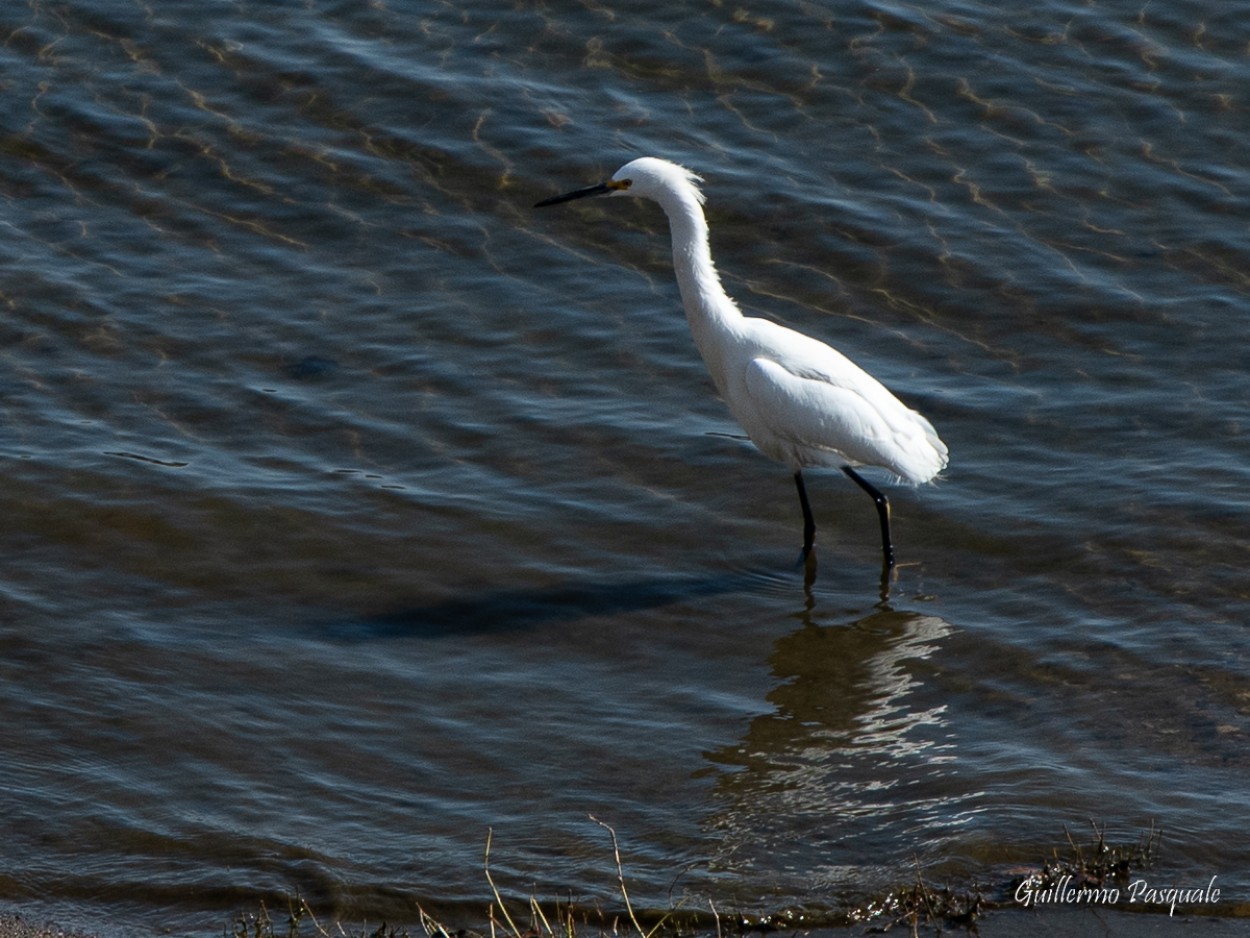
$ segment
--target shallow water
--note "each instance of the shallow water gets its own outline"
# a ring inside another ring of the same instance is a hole
[[[1250,891],[1246,736],[1250,718],[1247,383],[1249,64],[1240,17],[1198,4],[1041,3],[1027,12],[980,3],[550,9],[531,5],[33,3],[1,11],[0,402],[5,566],[0,575],[0,901],[82,922],[217,933],[235,911],[298,891],[323,915],[411,921],[417,904],[457,921],[481,922],[487,900],[481,857],[492,829],[492,873],[510,893],[614,898],[615,872],[603,820],[617,831],[634,901],[818,913],[912,878],[992,882],[1041,859],[1094,818],[1122,842],[1161,829],[1160,882],[1223,885],[1227,915]],[[873,506],[838,473],[811,473],[821,569],[809,589],[794,568],[800,521],[789,476],[743,442],[698,361],[677,302],[663,218],[655,206],[621,199],[532,211],[536,199],[594,182],[644,152],[680,161],[704,175],[716,259],[742,306],[833,342],[932,419],[953,452],[938,485],[891,490],[901,568],[882,600]]]

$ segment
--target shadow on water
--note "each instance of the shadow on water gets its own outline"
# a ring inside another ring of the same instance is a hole
[[[501,588],[426,604],[413,604],[398,610],[334,622],[326,628],[332,638],[341,641],[357,641],[416,636],[432,638],[521,631],[544,625],[653,609],[686,601],[802,582],[797,577],[783,576],[769,569],[680,576],[641,577],[566,583],[534,588]]]
[[[340,641],[365,641],[383,638],[423,636],[433,638],[471,634],[517,632],[543,625],[654,609],[691,600],[736,593],[787,592],[801,587],[807,611],[813,609],[817,567],[815,553],[802,555],[793,567],[754,566],[748,569],[693,574],[576,581],[538,587],[501,587],[425,604],[415,602],[398,609],[337,620],[326,626],[327,637]],[[880,576],[877,609],[888,608],[891,570],[884,569]]]

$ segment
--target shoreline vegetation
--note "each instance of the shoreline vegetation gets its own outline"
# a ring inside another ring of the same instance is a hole
[[[285,912],[272,912],[262,900],[257,911],[239,912],[223,930],[224,938],[604,938],[710,938],[866,928],[876,934],[899,928],[912,935],[962,931],[974,934],[989,912],[1022,908],[1038,912],[1045,906],[1101,906],[1109,910],[1196,914],[1250,914],[1242,903],[1230,902],[1221,910],[1217,876],[1195,889],[1161,889],[1145,885],[1141,875],[1156,863],[1162,835],[1152,826],[1132,843],[1109,844],[1104,831],[1092,822],[1094,841],[1083,845],[1065,830],[1067,845],[1037,865],[1002,871],[992,883],[956,887],[931,885],[918,869],[913,882],[842,908],[815,912],[786,910],[760,915],[721,911],[711,900],[704,909],[679,904],[667,910],[637,909],[631,900],[616,833],[608,824],[590,817],[608,832],[617,879],[617,907],[607,908],[596,902],[581,904],[504,898],[490,871],[491,836],[488,831],[483,870],[490,895],[483,922],[444,924],[417,905],[415,920],[407,925],[322,923],[313,908],[299,896],[288,898]],[[18,914],[0,914],[0,938],[95,938],[89,933],[29,922]]]

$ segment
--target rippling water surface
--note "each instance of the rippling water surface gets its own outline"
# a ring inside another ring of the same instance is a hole
[[[636,903],[818,913],[923,875],[935,882],[1000,882],[1095,820],[1122,842],[1162,830],[1159,882],[1223,885],[1222,914],[1243,914],[1250,899],[1250,751],[1248,304],[1250,297],[1250,69],[1243,18],[1235,4],[899,2],[581,5],[570,11],[532,4],[29,2],[0,11],[0,468],[3,472],[0,595],[0,903],[80,924],[217,933],[234,912],[299,892],[323,915],[411,922],[417,905],[469,924],[484,918],[483,846],[493,828],[491,871],[508,892],[614,899],[615,873],[603,820],[616,830]],[[819,577],[807,588],[793,566],[801,532],[791,479],[743,442],[699,362],[681,315],[659,208],[623,199],[532,211],[535,200],[599,180],[639,153],[676,159],[704,175],[715,257],[742,306],[833,342],[934,420],[953,455],[938,485],[892,490],[900,568],[883,599],[873,506],[837,472],[808,479],[821,527]]]

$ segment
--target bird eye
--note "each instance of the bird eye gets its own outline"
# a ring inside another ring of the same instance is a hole
[[[621,180],[613,180],[607,184],[612,190],[623,191],[629,189],[632,184],[632,179],[623,179]]]

